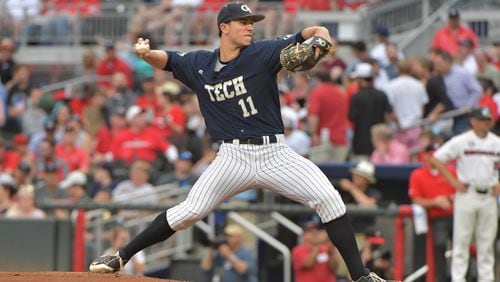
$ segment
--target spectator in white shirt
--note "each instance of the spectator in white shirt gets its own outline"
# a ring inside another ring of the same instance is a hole
[[[379,26],[375,28],[373,34],[375,43],[374,47],[370,51],[370,57],[378,61],[382,68],[386,68],[390,63],[386,50],[389,43],[389,34],[390,36],[389,29],[385,26]],[[403,55],[399,50],[397,55],[400,60],[403,59]]]
[[[309,154],[311,147],[311,138],[302,130],[296,127],[297,123],[293,118],[293,117],[282,115],[284,127],[285,143],[293,149],[297,153],[302,156],[307,157]]]
[[[457,55],[458,62],[471,74],[475,76],[478,70],[478,65],[476,59],[474,55],[474,46],[473,42],[469,39],[463,39],[459,41],[459,45]]]
[[[396,115],[399,129],[395,137],[398,141],[404,144],[409,148],[417,147],[421,129],[418,123],[422,119],[424,106],[429,100],[425,87],[421,82],[410,75],[412,64],[410,60],[404,60],[398,63],[399,72],[399,76],[388,83],[386,89],[386,93]]]
[[[9,14],[13,21],[14,33],[14,38],[18,40],[23,28],[23,23],[25,24],[29,19],[39,15],[40,11],[40,0],[6,0],[5,5]]]

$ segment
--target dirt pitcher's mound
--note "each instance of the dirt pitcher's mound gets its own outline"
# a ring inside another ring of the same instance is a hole
[[[98,274],[86,272],[0,272],[0,281],[5,282],[38,282],[42,281],[53,282],[67,282],[71,281],[84,282],[105,282],[109,281],[113,282],[115,281],[138,282],[175,282],[177,281],[163,279],[134,276],[115,274]]]

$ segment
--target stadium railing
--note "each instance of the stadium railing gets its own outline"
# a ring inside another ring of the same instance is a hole
[[[245,228],[276,248],[283,254],[284,263],[284,271],[290,272],[290,262],[287,258],[287,253],[279,241],[270,239],[268,234],[258,227],[247,221],[236,213],[241,212],[269,213],[276,212],[289,216],[296,215],[304,216],[314,214],[313,210],[301,205],[293,204],[275,204],[271,205],[255,204],[246,207],[227,204],[223,204],[216,209],[216,211],[228,213],[228,216],[239,223]],[[353,216],[380,216],[384,217],[395,218],[394,240],[393,244],[394,258],[394,278],[401,280],[404,278],[405,270],[405,238],[404,217],[410,214],[407,207],[403,206],[393,206],[386,208],[364,208],[348,205],[348,213]],[[163,211],[173,206],[172,204],[161,204],[157,205],[141,204],[107,203],[84,202],[75,204],[58,202],[44,202],[39,204],[40,208],[47,209],[54,209],[58,208],[67,209],[77,209],[79,214],[83,213],[87,210],[101,209],[108,210],[120,210],[124,209],[133,210]],[[84,245],[82,240],[78,240],[75,244],[75,253],[80,256],[84,254]],[[84,230],[81,226],[87,224],[81,220],[75,223],[75,237]],[[82,262],[83,258],[77,259],[75,258],[77,262]],[[74,269],[81,269],[76,264]],[[284,273],[285,277],[292,277]],[[143,222],[147,222],[144,217]],[[78,248],[77,244],[82,244]],[[80,216],[76,218],[85,218]]]

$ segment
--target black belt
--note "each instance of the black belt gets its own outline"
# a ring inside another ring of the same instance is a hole
[[[274,135],[270,135],[272,136],[266,136],[254,138],[246,139],[232,139],[222,140],[222,143],[234,143],[235,140],[238,140],[239,144],[261,145],[268,143],[276,143],[278,142],[278,138]],[[265,139],[268,138],[268,142],[265,142]]]
[[[480,194],[487,194],[489,190],[481,190],[475,189],[476,192]]]

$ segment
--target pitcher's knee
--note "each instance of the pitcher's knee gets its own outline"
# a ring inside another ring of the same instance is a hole
[[[202,210],[191,205],[187,205],[182,203],[181,204],[171,209],[167,212],[169,223],[174,230],[182,230],[187,228],[203,218],[208,215],[209,211]]]
[[[316,210],[322,221],[323,222],[328,222],[342,216],[346,213],[346,207],[344,203],[341,199],[339,194],[335,191],[337,193],[329,193],[320,199],[320,203],[316,206]]]

